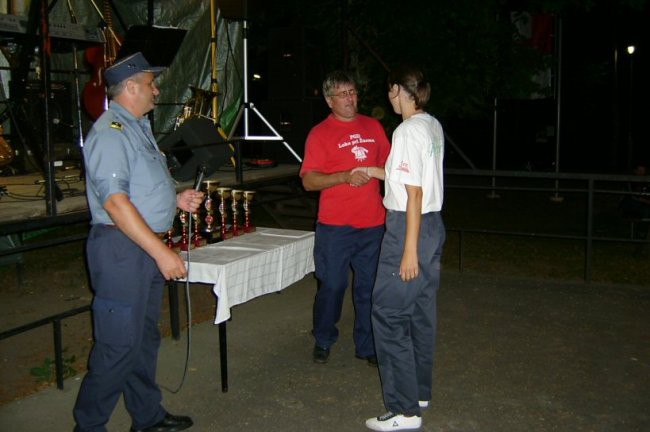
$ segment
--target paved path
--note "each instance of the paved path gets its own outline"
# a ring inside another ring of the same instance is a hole
[[[425,411],[423,431],[486,431],[566,431],[621,432],[650,430],[650,289],[500,278],[443,271],[443,285],[439,298],[439,339],[435,372],[435,391],[430,410]],[[364,431],[363,419],[383,412],[377,371],[354,357],[351,336],[352,305],[347,301],[340,328],[341,335],[327,365],[314,365],[311,360],[311,303],[316,286],[311,275],[281,293],[268,295],[233,309],[233,320],[229,323],[230,391],[222,394],[218,372],[217,328],[208,322],[193,327],[189,377],[179,394],[164,393],[165,405],[171,413],[190,414],[196,422],[192,431],[315,431]],[[0,431],[22,432],[71,431],[73,426],[71,411],[80,380],[67,380],[64,392],[51,388],[25,399],[0,407]],[[158,382],[169,387],[177,386],[182,375],[186,346],[186,332],[181,341],[163,340]],[[127,432],[131,423],[120,403],[109,425],[109,430]]]

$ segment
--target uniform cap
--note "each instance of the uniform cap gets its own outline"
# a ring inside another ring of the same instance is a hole
[[[114,85],[140,72],[150,72],[156,75],[160,74],[166,68],[162,67],[152,67],[145,58],[141,52],[137,52],[119,60],[104,71],[104,77],[108,86]]]

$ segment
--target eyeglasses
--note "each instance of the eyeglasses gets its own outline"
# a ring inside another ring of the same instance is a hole
[[[331,94],[328,96],[333,97],[337,97],[343,99],[348,97],[348,96],[352,97],[358,95],[358,91],[355,89],[350,89],[335,94]]]

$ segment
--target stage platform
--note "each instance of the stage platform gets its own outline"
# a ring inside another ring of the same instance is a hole
[[[14,224],[47,217],[47,203],[45,199],[46,186],[43,176],[39,173],[0,177],[0,226],[8,224]],[[206,177],[206,180],[217,181],[222,186],[256,190],[258,188],[270,185],[286,183],[296,179],[300,168],[300,164],[280,164],[274,167],[264,168],[251,168],[244,165],[242,182],[238,184],[234,168],[226,167],[220,169]],[[56,181],[63,195],[63,199],[56,202],[56,216],[62,216],[87,212],[87,203],[85,195],[85,182],[79,169],[73,168],[56,172]],[[192,186],[192,180],[178,183],[178,190],[182,190]]]

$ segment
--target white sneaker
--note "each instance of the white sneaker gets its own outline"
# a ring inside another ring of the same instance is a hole
[[[421,401],[418,401],[419,406],[421,409],[425,409],[429,407],[429,401],[419,400]]]
[[[422,424],[422,419],[418,416],[405,417],[404,415],[388,412],[380,416],[367,419],[365,425],[370,429],[376,431],[388,431],[411,430],[415,430],[420,428]]]

